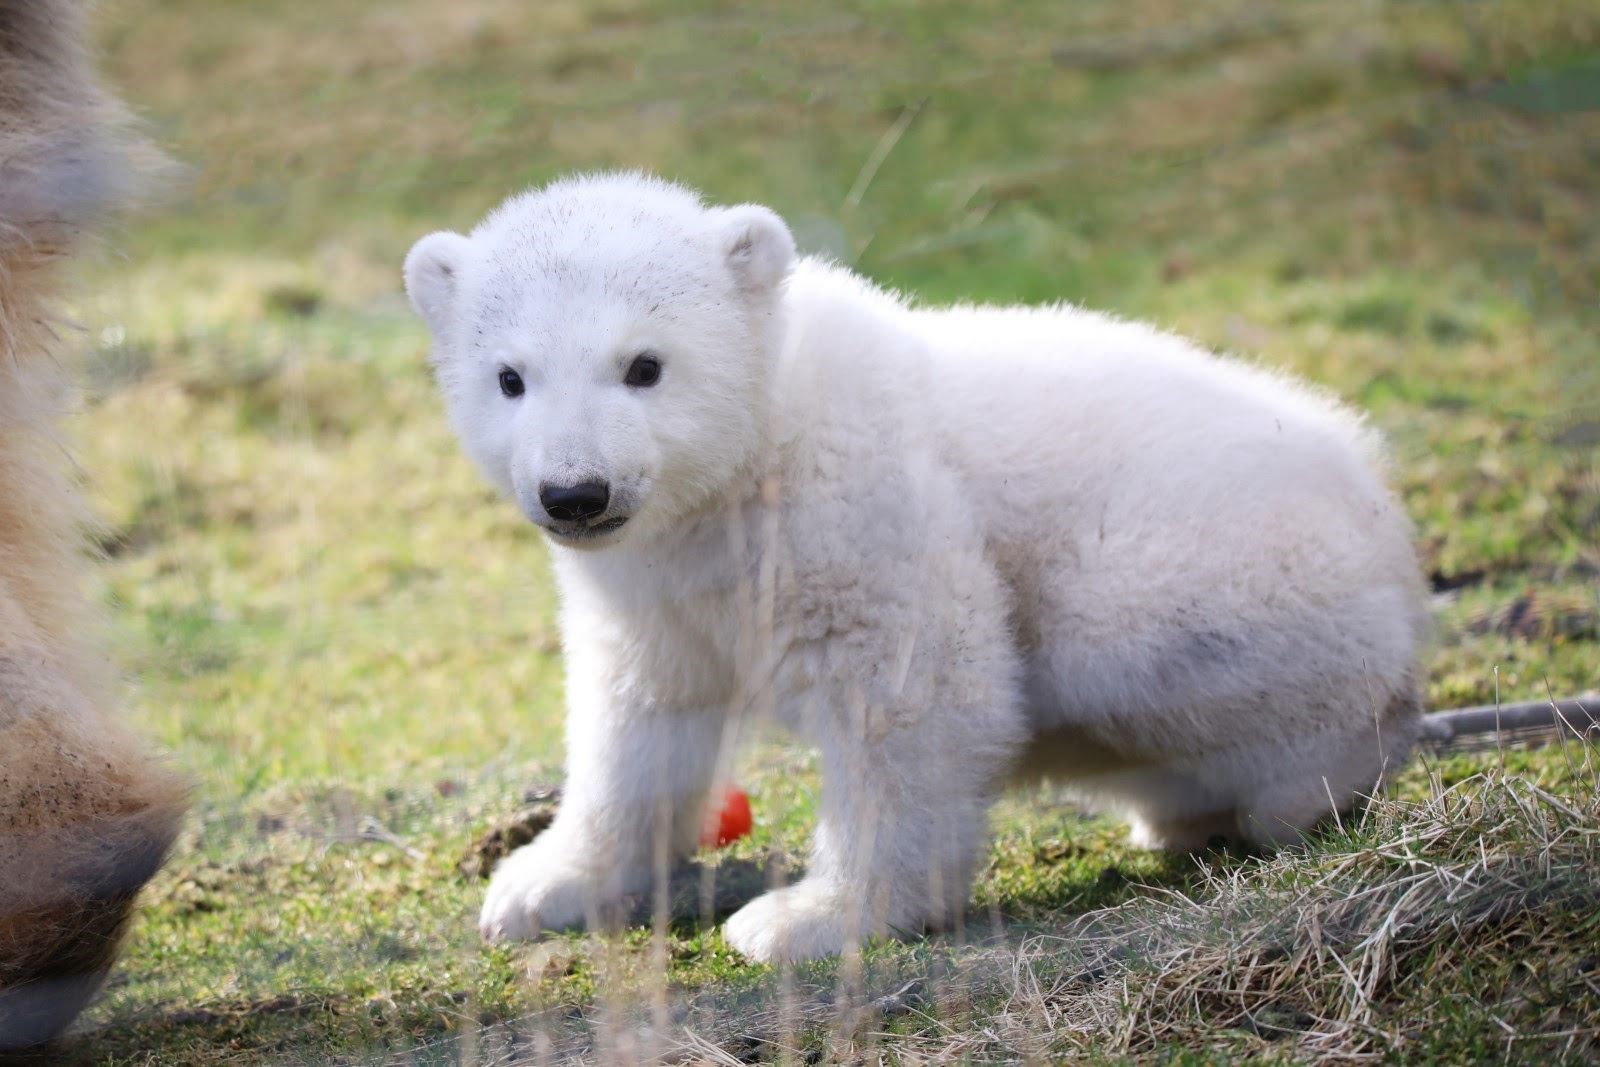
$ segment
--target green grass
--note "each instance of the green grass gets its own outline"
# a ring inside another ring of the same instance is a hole
[[[100,576],[136,718],[196,780],[196,811],[178,854],[151,890],[121,969],[69,1052],[88,1063],[356,1059],[407,1051],[450,1062],[522,1028],[621,1041],[606,1006],[651,999],[660,977],[648,931],[542,949],[483,948],[471,928],[481,888],[453,869],[474,838],[560,769],[561,666],[542,547],[458,455],[426,375],[423,334],[398,293],[398,264],[412,239],[431,228],[464,227],[511,190],[578,167],[641,166],[700,186],[718,201],[762,200],[786,214],[803,243],[930,300],[1076,301],[1157,322],[1318,381],[1365,410],[1387,434],[1427,568],[1444,589],[1428,694],[1437,707],[1600,688],[1600,187],[1600,14],[1581,0],[1262,5],[1235,0],[1058,3],[691,4],[684,1],[207,4],[176,0],[115,0],[96,20],[110,75],[188,176],[84,275],[86,395],[77,433],[110,557]],[[1130,851],[1121,831],[1036,795],[1006,800],[969,933],[1062,929],[1089,910],[1150,896],[1154,885],[1205,894],[1207,866]],[[769,1004],[773,989],[879,988],[958,954],[950,941],[869,950],[860,976],[825,964],[786,980],[733,959],[719,937],[682,918],[665,942],[671,1003]],[[1466,978],[1397,985],[1387,1018],[1441,1018],[1422,1051],[1444,1061],[1493,1052],[1496,991],[1524,957],[1507,948]],[[817,779],[804,753],[769,743],[746,761],[758,832],[726,858],[737,865],[802,849]],[[1595,786],[1559,750],[1510,756],[1511,770],[1572,796]],[[883,1024],[909,1057],[941,1031],[914,1012]],[[1241,1031],[1222,1045],[1233,1055],[1292,1056],[1294,1048]],[[981,990],[934,1018],[976,1021],[995,1007]],[[836,1047],[839,1025],[817,1022],[800,1035],[813,1053]],[[1493,754],[1435,768],[1452,781],[1497,763]],[[1420,766],[1402,787],[1419,798],[1431,788]],[[1566,992],[1594,1014],[1593,984]],[[1533,1042],[1510,1054],[1561,1053]]]

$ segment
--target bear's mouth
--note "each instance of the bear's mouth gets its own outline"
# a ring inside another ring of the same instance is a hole
[[[541,524],[548,534],[562,541],[577,542],[595,539],[618,530],[627,523],[629,516],[618,515],[591,524],[571,523],[557,523]]]

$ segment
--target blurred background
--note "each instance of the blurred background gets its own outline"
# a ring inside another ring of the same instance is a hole
[[[562,670],[542,546],[460,457],[429,383],[424,332],[399,291],[399,263],[413,239],[434,228],[466,229],[508,193],[576,169],[637,167],[696,186],[717,202],[762,201],[788,218],[802,246],[929,301],[1073,302],[1144,319],[1323,384],[1385,430],[1441,613],[1428,697],[1436,708],[1600,687],[1600,9],[1590,0],[1093,0],[1057,2],[691,3],[678,0],[323,0],[319,3],[102,0],[93,22],[107,77],[178,166],[83,275],[84,396],[74,428],[110,562],[99,577],[137,719],[197,781],[197,811],[177,859],[156,885],[114,987],[87,1020],[97,1054],[212,1063],[215,1054],[295,1060],[431,1041],[471,1020],[515,1017],[535,1003],[588,1003],[607,971],[574,940],[548,958],[478,946],[471,922],[482,885],[454,868],[485,829],[559,774]],[[1011,801],[978,900],[1020,923],[1115,900],[1166,862],[1126,851],[1120,830],[1046,803]],[[736,855],[794,851],[804,839],[814,784],[806,752],[771,743],[749,757],[759,832]],[[718,937],[685,926],[671,934],[672,979],[685,986],[745,980]]]

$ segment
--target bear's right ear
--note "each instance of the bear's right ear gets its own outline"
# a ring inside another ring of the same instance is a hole
[[[405,288],[412,307],[425,322],[436,338],[444,336],[452,317],[460,279],[460,271],[466,260],[470,241],[463,235],[448,231],[440,231],[428,235],[417,241],[406,257],[403,271]]]

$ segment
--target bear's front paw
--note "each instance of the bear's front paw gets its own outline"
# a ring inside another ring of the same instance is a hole
[[[480,933],[489,942],[532,939],[542,931],[562,930],[582,925],[601,905],[601,895],[595,882],[563,857],[558,850],[537,841],[513,852],[494,871],[479,920]]]
[[[791,887],[768,892],[740,909],[724,923],[724,936],[730,945],[750,960],[763,963],[799,962],[838,954],[863,938],[888,931],[887,925],[865,912],[861,895],[844,893],[837,887],[803,880]]]

